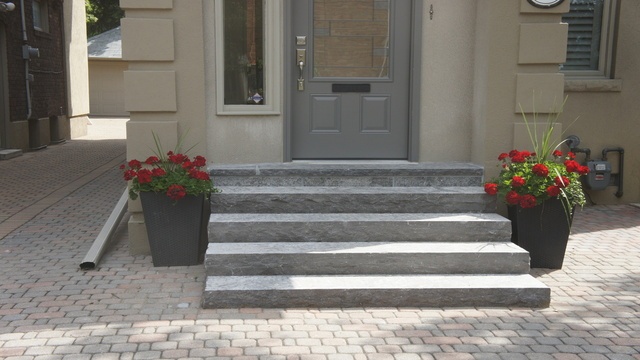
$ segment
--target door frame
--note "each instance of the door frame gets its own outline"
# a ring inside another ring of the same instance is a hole
[[[421,86],[422,40],[423,0],[410,0],[412,4],[410,52],[409,101],[408,157],[407,161],[417,162],[419,155],[419,137]],[[293,30],[293,2],[298,0],[284,0],[284,26],[283,67],[284,115],[284,151],[283,158],[285,162],[292,162],[291,144],[292,140],[292,92],[296,91],[294,74],[288,70],[294,66],[294,50],[295,46]],[[405,0],[390,0],[394,1],[407,1]]]

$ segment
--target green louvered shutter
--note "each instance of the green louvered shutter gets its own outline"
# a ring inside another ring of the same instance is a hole
[[[565,63],[562,67],[563,70],[598,70],[601,39],[603,9],[605,0],[571,0],[570,7],[570,12],[563,16],[563,22],[569,23],[569,30],[567,50],[567,59]]]

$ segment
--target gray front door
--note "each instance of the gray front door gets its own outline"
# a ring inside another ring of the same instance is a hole
[[[291,151],[293,159],[408,159],[409,119],[409,91],[412,0],[293,0],[292,41],[291,65],[290,70],[293,74],[291,104]]]

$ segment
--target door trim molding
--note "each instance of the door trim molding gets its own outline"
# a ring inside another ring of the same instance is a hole
[[[408,161],[415,162],[419,160],[419,138],[421,86],[421,81],[423,10],[423,0],[411,0],[413,12],[411,28],[411,34],[409,94],[409,102],[408,157]],[[284,84],[283,89],[284,93],[283,100],[284,118],[283,141],[283,158],[285,162],[292,162],[291,142],[292,108],[292,91],[295,91],[294,79],[290,70],[294,67],[292,54],[294,49],[294,35],[292,29],[292,23],[293,9],[292,4],[294,0],[284,0],[284,35],[283,58],[284,74],[283,78]]]

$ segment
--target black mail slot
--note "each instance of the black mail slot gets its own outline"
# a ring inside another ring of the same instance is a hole
[[[371,84],[332,84],[332,92],[337,93],[371,93]]]

